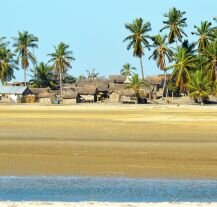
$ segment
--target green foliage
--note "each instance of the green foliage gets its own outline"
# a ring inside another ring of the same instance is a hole
[[[196,32],[192,32],[192,34],[198,36],[198,42],[197,40],[198,48],[199,53],[204,53],[207,48],[209,45],[213,37],[213,32],[212,23],[207,21],[202,21],[200,27],[195,25],[194,27],[196,30]]]
[[[19,32],[18,31],[18,36],[17,38],[13,38],[14,42],[13,47],[15,47],[15,51],[18,55],[18,56],[17,60],[19,61],[20,59],[22,68],[24,71],[24,81],[26,86],[26,71],[29,67],[30,61],[32,64],[36,64],[36,58],[31,50],[38,48],[37,41],[38,43],[38,38],[32,34],[29,34],[28,31],[24,31],[23,33]]]
[[[49,57],[50,55],[51,60],[50,58],[49,62],[53,63],[53,68],[57,73],[58,71],[59,77],[59,84],[61,92],[60,97],[61,95],[61,100],[62,98],[63,88],[62,83],[64,76],[69,69],[72,68],[71,63],[72,60],[75,60],[73,56],[72,51],[69,50],[69,45],[66,44],[62,42],[57,46],[58,47],[54,46],[54,50],[56,50],[52,53],[48,54]]]
[[[171,8],[168,13],[164,14],[164,17],[168,20],[163,21],[163,22],[165,26],[159,31],[161,32],[165,30],[169,30],[168,40],[170,44],[176,41],[177,40],[181,42],[183,37],[183,35],[187,37],[187,35],[184,31],[183,28],[187,26],[186,22],[187,18],[183,18],[183,16],[187,13],[176,9],[177,8]]]
[[[139,74],[134,74],[129,80],[130,81],[127,85],[127,88],[130,88],[134,90],[138,98],[140,97],[140,92],[139,94],[140,89],[141,89],[146,86],[147,86],[147,82],[146,84],[142,79],[141,81],[138,75]]]
[[[191,79],[187,85],[186,83],[186,87],[188,88],[190,95],[195,101],[203,103],[204,101],[208,99],[210,94],[211,94],[212,90],[212,83],[209,79],[207,75],[204,75],[203,71],[199,70],[194,73],[191,74]]]
[[[8,49],[8,44],[10,43],[3,41],[6,39],[4,38],[0,38],[0,79],[2,83],[3,84],[8,81],[13,80],[11,79],[15,78],[14,74],[14,70],[18,70],[18,68],[15,60],[14,59],[15,54],[10,51],[10,49]]]
[[[214,82],[216,79],[216,75],[217,59],[217,40],[215,41],[214,41],[210,44],[209,45],[205,50],[203,55],[204,57],[204,61],[203,65],[204,65],[208,75],[209,80]]]
[[[77,78],[69,74],[66,74],[64,78],[64,83],[68,83],[71,84],[76,82],[77,80]]]
[[[173,68],[172,77],[176,82],[176,86],[180,88],[180,92],[184,92],[185,88],[185,84],[190,80],[190,71],[196,68],[196,57],[188,53],[188,52],[185,48],[179,47],[178,46],[176,53],[175,51],[173,59],[175,63],[175,64],[168,67],[166,68],[168,69]]]
[[[162,36],[158,34],[159,35],[155,35],[157,36],[152,37],[153,43],[154,44],[151,46],[155,48],[152,55],[149,58],[149,59],[152,58],[156,61],[157,65],[161,70],[165,70],[166,63],[166,59],[168,59],[171,63],[172,59],[173,51],[168,46],[167,40],[167,36],[166,35]]]
[[[151,26],[150,22],[148,22],[142,23],[144,22],[142,18],[139,18],[132,22],[134,23],[129,23],[125,25],[125,28],[130,31],[131,35],[127,36],[124,40],[124,42],[127,41],[129,41],[127,48],[129,51],[133,46],[133,55],[140,58],[144,55],[144,49],[145,47],[149,48],[149,43],[148,39],[152,38],[147,33],[151,31]]]
[[[120,72],[122,74],[120,75],[129,76],[133,76],[134,74],[134,70],[135,72],[136,68],[132,66],[128,63],[124,65],[123,66]]]
[[[139,18],[132,22],[134,23],[129,23],[125,25],[125,28],[130,31],[131,34],[124,39],[124,43],[126,41],[130,42],[129,43],[127,47],[127,50],[131,50],[129,49],[133,48],[133,56],[140,58],[141,69],[143,81],[144,79],[144,74],[142,62],[142,57],[144,54],[144,48],[149,48],[150,47],[148,39],[152,39],[151,38],[148,34],[151,30],[151,26],[150,22],[144,22],[142,18]]]
[[[55,88],[56,84],[56,83],[53,79],[52,67],[47,65],[42,62],[38,65],[32,70],[30,71],[33,73],[32,78],[30,81],[30,83],[32,87],[43,88],[47,88],[47,87],[51,88]]]

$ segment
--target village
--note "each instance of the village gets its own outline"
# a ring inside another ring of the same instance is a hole
[[[89,79],[83,79],[79,80],[72,84],[69,83],[63,84],[62,104],[92,103],[98,102],[111,103],[136,104],[145,104],[149,100],[150,103],[155,103],[155,99],[156,100],[162,97],[164,77],[162,75],[154,76],[147,77],[146,82],[147,80],[148,85],[146,85],[140,89],[140,98],[138,99],[136,95],[136,91],[131,88],[128,88],[127,85],[129,82],[129,77],[122,75],[110,75],[108,79],[97,79],[93,80]],[[33,88],[30,86],[23,86],[26,85],[22,82],[12,82],[0,87],[0,103],[13,103],[17,104],[22,103],[28,103],[51,104],[60,104],[60,90],[53,90],[49,88]]]

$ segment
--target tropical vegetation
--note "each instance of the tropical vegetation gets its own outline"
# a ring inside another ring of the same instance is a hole
[[[129,62],[120,68],[120,74],[129,77],[128,86],[134,90],[138,96],[140,89],[144,84],[146,79],[143,66],[144,55],[148,55],[150,59],[154,60],[158,69],[164,73],[164,83],[162,96],[165,94],[173,94],[178,91],[180,95],[188,95],[194,100],[202,103],[209,98],[210,95],[217,95],[217,82],[216,78],[217,60],[217,34],[216,17],[211,20],[201,21],[200,25],[195,25],[192,32],[188,34],[185,30],[187,26],[187,21],[186,12],[176,8],[172,8],[164,14],[161,28],[155,34],[151,34],[152,29],[149,21],[142,18],[136,18],[130,23],[124,24],[127,34],[123,41],[127,43],[127,50],[132,50],[132,55],[140,60],[141,74],[141,79],[136,70]],[[75,60],[69,45],[62,42],[55,46],[53,52],[47,55],[50,57],[48,63],[40,63],[35,55],[35,51],[38,47],[38,37],[26,31],[18,32],[17,37],[12,38],[12,42],[8,41],[5,37],[0,38],[0,79],[3,84],[16,78],[16,71],[21,67],[24,73],[24,83],[36,87],[47,87],[56,89],[60,89],[60,96],[62,99],[63,91],[63,83],[74,83],[77,79],[68,72],[72,67],[72,61]],[[87,75],[80,75],[78,79],[84,78],[94,80],[100,78],[99,73],[92,69],[86,71]],[[31,77],[27,83],[27,75]],[[29,74],[27,74],[28,69],[31,69]],[[189,41],[193,38],[195,41]]]
[[[62,42],[55,46],[54,47],[54,52],[49,54],[50,58],[49,62],[53,64],[53,66],[52,66],[55,71],[58,72],[59,76],[60,95],[61,101],[62,99],[63,91],[63,87],[62,83],[64,79],[65,75],[70,68],[72,68],[71,63],[72,60],[76,60],[74,58],[71,50],[69,50],[69,45],[66,44]]]

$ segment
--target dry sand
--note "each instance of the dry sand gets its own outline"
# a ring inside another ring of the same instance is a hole
[[[122,176],[152,178],[177,178],[206,179],[217,179],[217,106],[204,107],[196,106],[169,106],[110,105],[96,104],[88,105],[63,106],[15,105],[0,105],[0,175],[80,175],[103,176]]]
[[[39,202],[21,202],[17,203],[7,202],[0,202],[0,206],[3,207],[216,207],[217,205],[217,203],[98,203],[94,202],[82,203],[63,203]]]

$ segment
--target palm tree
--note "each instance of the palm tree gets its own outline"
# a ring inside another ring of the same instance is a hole
[[[186,49],[178,46],[177,51],[174,55],[173,59],[175,62],[176,63],[172,65],[166,68],[166,69],[170,69],[173,68],[172,77],[173,78],[176,80],[176,86],[180,88],[180,93],[183,93],[185,90],[185,85],[190,79],[190,71],[194,69],[195,68],[196,60],[195,56],[192,55],[188,53]]]
[[[153,58],[156,62],[159,69],[164,71],[164,80],[163,93],[162,98],[164,95],[164,94],[166,86],[167,78],[167,74],[165,69],[166,65],[166,59],[171,62],[172,60],[172,54],[173,54],[172,50],[168,47],[168,43],[166,42],[167,38],[167,36],[166,35],[162,36],[158,34],[152,38],[153,42],[153,47],[155,48],[152,55],[148,59]]]
[[[120,72],[122,74],[120,75],[127,76],[133,76],[134,74],[133,70],[134,72],[136,69],[136,68],[132,66],[128,63],[124,65],[123,66]]]
[[[195,25],[194,27],[196,30],[196,32],[192,32],[192,35],[194,35],[198,36],[198,41],[197,41],[199,53],[204,53],[205,49],[207,49],[208,45],[209,45],[213,35],[212,34],[213,32],[212,23],[207,21],[202,21],[200,27],[199,27]]]
[[[30,71],[33,73],[32,78],[30,81],[30,82],[33,87],[44,88],[51,87],[49,88],[54,88],[56,85],[55,81],[53,81],[53,76],[52,71],[53,73],[53,68],[42,62],[38,65],[32,70]]]
[[[18,68],[15,60],[14,59],[14,53],[13,53],[5,46],[8,44],[2,41],[1,40],[0,46],[0,78],[3,85],[6,81],[9,81],[14,78],[15,78],[14,74],[14,70],[17,70]],[[2,40],[4,39],[0,39]]]
[[[196,43],[195,42],[189,43],[189,41],[188,40],[184,40],[182,43],[182,46],[181,47],[186,49],[188,54],[195,55],[196,51],[195,46],[196,48]]]
[[[32,64],[36,64],[36,59],[33,52],[30,50],[35,50],[33,49],[38,48],[37,41],[38,43],[38,38],[32,34],[29,34],[28,31],[24,31],[23,33],[19,32],[18,33],[18,38],[13,38],[14,42],[13,46],[15,47],[15,52],[18,53],[18,60],[22,61],[21,62],[21,66],[24,71],[24,81],[26,87],[26,72],[29,67],[31,61]]]
[[[195,101],[200,102],[201,102],[201,106],[202,105],[204,101],[208,99],[210,94],[211,94],[212,90],[212,82],[210,81],[209,80],[208,76],[204,76],[204,74],[202,70],[197,70],[196,73],[192,73],[190,82],[186,84],[186,86],[189,90],[190,94],[190,97],[194,98]]]
[[[62,82],[64,78],[64,74],[66,73],[68,69],[72,68],[71,63],[72,60],[75,60],[72,55],[73,54],[72,51],[69,50],[69,45],[66,44],[62,42],[57,46],[54,46],[54,52],[50,54],[47,55],[51,57],[52,58],[48,61],[53,63],[53,69],[59,73],[59,77],[60,93],[60,97],[62,102],[62,97],[63,91]]]
[[[168,40],[170,44],[176,41],[177,40],[181,42],[182,40],[183,35],[187,37],[187,35],[184,31],[183,28],[187,26],[186,22],[187,18],[183,18],[183,16],[187,13],[176,9],[177,8],[171,8],[168,13],[164,14],[164,17],[168,18],[166,19],[168,20],[162,22],[166,25],[159,31],[161,32],[165,30],[169,30]]]
[[[217,40],[214,41],[210,44],[209,45],[205,51],[204,50],[204,55],[203,55],[205,60],[203,64],[204,66],[205,64],[205,68],[206,68],[209,79],[210,80],[214,82],[216,80],[216,76],[217,60]]]
[[[142,80],[140,80],[138,74],[134,74],[130,79],[130,81],[127,85],[126,87],[129,88],[133,89],[136,95],[137,99],[141,98],[140,97],[140,91],[143,86],[146,86],[146,83]]]
[[[130,31],[131,34],[124,39],[124,43],[125,41],[129,41],[127,48],[129,51],[132,47],[133,49],[133,56],[140,58],[141,71],[143,80],[145,79],[144,76],[144,72],[143,68],[142,57],[144,54],[144,48],[149,48],[149,44],[148,39],[150,39],[150,37],[147,33],[151,31],[151,26],[150,22],[147,22],[143,23],[143,19],[141,18],[134,20],[133,23],[129,23],[125,25],[125,28]]]

